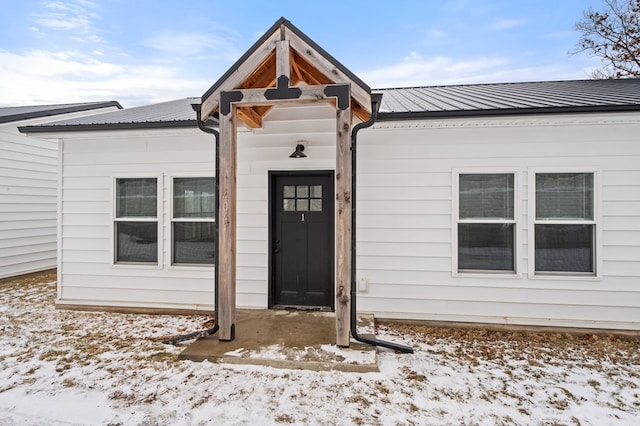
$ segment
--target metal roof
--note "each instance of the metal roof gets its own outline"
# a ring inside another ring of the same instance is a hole
[[[630,78],[614,80],[584,80],[508,83],[481,84],[380,89],[374,91],[383,95],[379,113],[380,119],[396,119],[420,117],[479,115],[566,112],[592,112],[612,110],[640,110],[640,79]]]
[[[160,127],[197,127],[195,112],[191,105],[200,103],[200,98],[193,97],[142,106],[96,114],[89,116],[57,121],[41,125],[19,127],[19,131],[27,133],[76,130],[129,129]]]
[[[383,95],[377,120],[404,120],[416,118],[459,117],[474,115],[529,114],[620,111],[640,111],[640,78],[613,80],[583,80],[484,84],[375,89],[371,92]],[[200,97],[189,98],[115,111],[40,125],[20,127],[23,132],[41,132],[83,130],[150,128],[157,127],[197,127],[195,113],[190,105],[200,103]]]
[[[0,123],[4,123],[64,114],[111,107],[116,107],[122,110],[122,106],[116,101],[102,101],[98,102],[73,103],[63,104],[27,106],[7,107],[0,107]]]

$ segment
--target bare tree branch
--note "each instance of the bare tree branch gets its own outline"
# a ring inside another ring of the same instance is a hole
[[[591,74],[593,79],[640,77],[640,0],[604,0],[604,7],[602,11],[596,11],[590,8],[583,12],[583,18],[574,26],[580,34],[580,38],[574,51],[569,53],[573,54],[587,52],[594,56],[600,57],[604,65],[601,69],[595,71]]]

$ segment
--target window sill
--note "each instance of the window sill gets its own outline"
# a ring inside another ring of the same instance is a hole
[[[147,263],[141,262],[132,262],[130,263],[117,263],[111,264],[112,268],[119,269],[137,269],[141,268],[148,269],[155,269],[159,270],[162,269],[162,266],[158,264]]]
[[[583,275],[561,274],[534,274],[529,274],[529,279],[539,280],[572,281],[601,281],[603,277],[596,275]]]
[[[215,269],[214,264],[175,264],[173,265],[169,265],[168,264],[167,269],[172,270],[198,270],[211,269]]]
[[[498,272],[492,272],[458,272],[452,273],[452,277],[457,278],[480,278],[503,279],[518,279],[522,278],[522,274],[509,272],[504,273]]]

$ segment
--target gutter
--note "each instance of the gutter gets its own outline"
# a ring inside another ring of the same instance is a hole
[[[50,105],[51,108],[28,112],[24,112],[0,117],[0,124],[17,121],[29,120],[37,118],[52,117],[65,114],[79,112],[94,110],[98,110],[111,107],[115,107],[118,109],[123,109],[119,102],[115,101],[106,101],[102,102],[95,102],[75,104],[64,107],[58,107],[55,105]]]
[[[491,109],[450,110],[428,111],[402,111],[378,112],[377,122],[390,121],[401,121],[426,119],[449,118],[482,117],[524,115],[565,114],[599,113],[614,112],[634,112],[640,110],[640,104],[629,104],[625,105],[600,105],[578,106],[537,107],[517,108]]]
[[[196,124],[191,120],[176,120],[160,122],[157,121],[108,123],[84,124],[75,124],[59,125],[61,124],[20,126],[18,129],[21,133],[30,133],[69,132],[91,131],[110,130],[127,130],[144,129],[167,128],[192,128]]]
[[[351,136],[352,173],[351,194],[351,277],[350,306],[351,310],[350,315],[350,329],[352,337],[359,342],[389,348],[404,353],[414,353],[413,348],[405,345],[390,342],[373,338],[364,337],[358,333],[356,316],[357,312],[357,292],[355,283],[356,277],[356,187],[357,145],[357,133],[362,129],[372,126],[376,121],[380,104],[382,98],[382,94],[372,94],[372,112],[368,121],[360,123],[354,126]]]
[[[163,341],[164,344],[176,344],[183,341],[189,340],[203,336],[208,336],[217,333],[219,329],[219,303],[218,256],[217,249],[214,258],[214,326],[208,329],[196,331],[191,333],[171,337]],[[215,129],[204,125],[201,120],[201,104],[192,104],[192,107],[196,113],[196,120],[199,129],[206,133],[214,135],[215,141],[215,215],[216,219],[214,228],[215,228],[216,247],[218,247],[219,233],[219,223],[217,219],[219,216],[219,183],[218,179],[219,173],[219,132]]]

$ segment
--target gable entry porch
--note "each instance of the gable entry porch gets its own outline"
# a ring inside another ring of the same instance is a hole
[[[358,340],[362,339],[351,325],[355,314],[355,294],[352,290],[352,278],[354,255],[354,151],[355,135],[360,128],[373,124],[376,116],[370,88],[286,20],[282,17],[207,92],[202,97],[200,105],[195,105],[200,129],[215,135],[217,144],[216,154],[217,200],[218,205],[217,224],[216,288],[215,295],[216,330],[220,341],[234,340],[236,315],[236,234],[237,214],[238,126],[240,122],[250,129],[259,129],[266,114],[278,106],[295,106],[301,108],[319,103],[330,104],[335,110],[336,161],[333,186],[335,190],[335,203],[335,262],[335,286],[333,290],[336,322],[336,344],[341,347],[349,347],[350,333]],[[405,352],[412,352],[411,348],[370,339],[366,343],[381,345]],[[213,129],[209,124],[218,121],[218,130]]]

